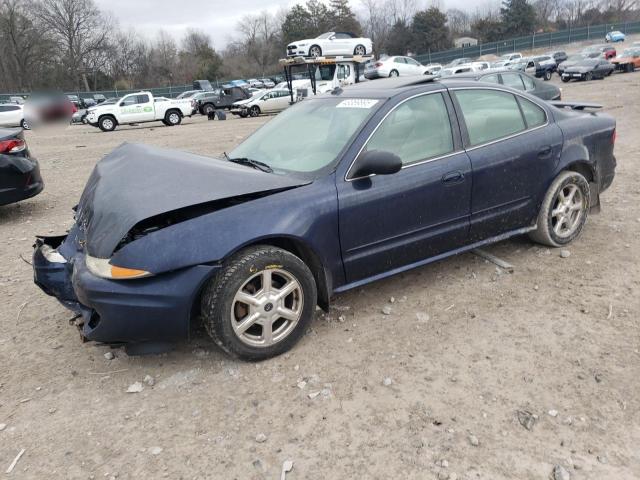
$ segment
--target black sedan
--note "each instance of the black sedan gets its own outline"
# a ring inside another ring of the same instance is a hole
[[[505,85],[518,90],[526,92],[539,98],[545,100],[561,100],[561,92],[559,88],[552,84],[541,81],[524,72],[507,69],[491,69],[480,72],[470,72],[456,75],[455,78],[472,80]]]
[[[614,179],[615,119],[600,112],[589,114],[561,109],[517,89],[452,78],[435,82],[428,77],[418,76],[366,82],[302,101],[281,113],[220,159],[127,143],[98,162],[80,199],[73,227],[67,235],[39,238],[32,258],[36,284],[76,313],[84,339],[127,346],[133,352],[156,351],[189,336],[191,322],[201,320],[216,344],[232,355],[251,360],[265,359],[289,350],[307,332],[317,305],[328,310],[333,295],[457,254],[525,232],[535,241],[554,247],[567,245],[580,235],[588,215]]]
[[[10,204],[35,196],[41,192],[44,185],[40,174],[38,162],[31,157],[22,130],[12,130],[0,129],[0,206]]]
[[[573,79],[589,81],[593,79],[602,79],[612,74],[615,69],[614,65],[605,59],[589,58],[576,63],[572,66],[565,68],[561,76],[562,82],[568,82]]]

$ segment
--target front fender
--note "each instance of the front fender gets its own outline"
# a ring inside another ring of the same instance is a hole
[[[246,245],[267,242],[271,239],[290,239],[297,243],[303,244],[313,252],[333,279],[334,284],[341,284],[344,279],[338,231],[337,196],[333,174],[310,184],[232,206],[175,224],[152,233],[126,245],[113,255],[112,264],[145,270],[157,274],[200,264],[210,264],[219,263]]]

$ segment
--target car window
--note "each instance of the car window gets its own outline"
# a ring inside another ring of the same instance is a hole
[[[414,66],[418,66],[420,64],[417,61],[411,58],[406,58],[406,63],[407,63]]]
[[[526,75],[520,75],[521,79],[525,85],[525,89],[526,91],[530,91],[535,89],[535,83],[533,79]]]
[[[524,90],[524,85],[520,75],[516,73],[510,73],[506,74],[502,74],[503,85],[520,90]]]
[[[1,106],[0,104],[0,112],[4,112],[8,111],[8,107],[4,106]]]
[[[533,128],[545,124],[547,119],[545,111],[542,108],[530,101],[519,96],[518,100],[528,128]]]
[[[517,102],[515,96],[509,93],[495,90],[484,89],[456,90],[454,94],[460,106],[468,133],[471,146],[478,145],[502,138],[525,130],[525,124]]]
[[[128,106],[135,105],[139,102],[137,100],[138,96],[134,95],[133,95],[126,98],[122,101],[121,106]]]
[[[436,157],[453,151],[453,137],[449,117],[442,94],[438,93],[414,98],[403,103],[394,110],[385,118],[367,144],[366,151],[375,150],[389,151],[398,155],[402,160],[403,165],[414,163],[422,160]]]
[[[405,59],[402,57],[395,57],[394,62],[395,63],[402,63],[402,64],[406,63]]]
[[[150,98],[149,95],[138,95],[137,98],[137,103],[141,104],[150,102]]]
[[[350,39],[352,38],[349,34],[345,33],[336,33],[335,36],[336,39]]]
[[[497,74],[490,74],[492,75],[487,75],[481,78],[481,81],[485,82],[494,83],[499,83],[499,79]]]

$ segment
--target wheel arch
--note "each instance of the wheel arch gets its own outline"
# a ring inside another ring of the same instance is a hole
[[[100,123],[100,122],[103,118],[108,117],[113,119],[116,125],[119,125],[119,123],[115,115],[111,113],[103,113],[105,114],[101,114],[98,119],[98,123]]]
[[[180,109],[176,107],[172,107],[165,112],[165,118],[170,114],[173,112],[176,112],[181,118],[185,117]]]

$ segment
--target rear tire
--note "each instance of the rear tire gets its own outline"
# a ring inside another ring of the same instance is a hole
[[[283,353],[291,349],[302,337],[312,319],[317,300],[317,290],[312,272],[300,258],[284,250],[267,245],[246,248],[239,252],[224,263],[219,273],[209,282],[202,295],[201,308],[204,325],[214,342],[232,356],[252,361],[263,360]]]
[[[399,72],[395,69],[390,72],[389,77],[397,77],[399,76]]]
[[[354,55],[366,55],[366,47],[362,45],[357,45],[354,49]]]
[[[536,230],[529,233],[529,237],[536,242],[553,247],[560,247],[568,244],[579,236],[587,219],[590,202],[590,189],[588,181],[579,173],[571,171],[564,171],[559,174],[549,188],[541,205],[536,224]]]
[[[20,123],[20,127],[24,130],[30,130],[31,128],[24,118]]]
[[[172,110],[173,111],[169,111],[165,114],[164,123],[168,126],[176,126],[180,124],[182,120],[182,117],[178,111]]]

